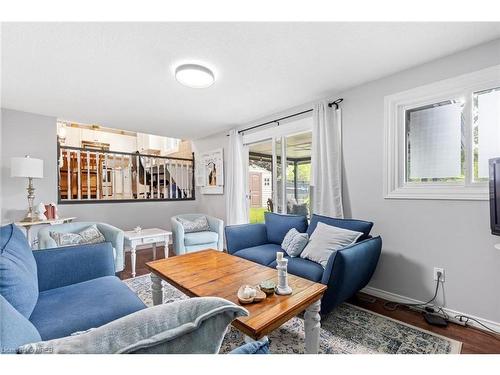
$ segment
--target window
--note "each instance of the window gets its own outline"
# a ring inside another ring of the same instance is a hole
[[[488,159],[500,156],[500,86],[496,88],[474,93],[473,98],[473,144],[474,166],[473,175],[474,181],[482,182],[488,180]]]
[[[455,100],[416,108],[406,111],[406,182],[439,182],[462,181],[464,177],[464,163],[463,156],[464,150],[462,142],[463,116],[463,104]]]
[[[384,193],[386,198],[419,199],[488,199],[488,159],[500,156],[500,65],[487,69],[389,96],[385,98],[385,141]]]

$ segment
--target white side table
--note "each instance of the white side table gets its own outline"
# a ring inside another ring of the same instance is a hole
[[[34,250],[38,249],[38,239],[31,240],[31,234],[30,229],[34,226],[38,226],[47,224],[50,225],[56,225],[66,223],[71,223],[77,217],[68,217],[66,218],[51,219],[45,220],[41,220],[22,222],[24,221],[18,222],[13,223],[20,227],[24,227],[26,231],[26,236],[29,244]]]
[[[142,245],[152,245],[153,251],[153,258],[156,259],[156,245],[165,245],[164,257],[168,259],[168,250],[169,238],[172,234],[172,232],[156,228],[152,228],[148,229],[143,229],[139,232],[131,231],[124,231],[124,246],[131,251],[132,278],[136,276],[136,247]]]

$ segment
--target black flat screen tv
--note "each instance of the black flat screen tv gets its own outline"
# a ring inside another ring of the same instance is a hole
[[[491,233],[494,235],[500,235],[500,158],[494,158],[489,160],[489,188],[490,210],[490,219]]]

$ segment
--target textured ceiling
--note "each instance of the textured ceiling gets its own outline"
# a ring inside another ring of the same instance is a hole
[[[197,138],[249,122],[264,116],[287,109],[467,48],[500,37],[500,23],[7,23],[2,28],[2,107],[54,116],[71,121],[100,124],[104,126],[176,137]],[[184,62],[199,62],[211,67],[216,75],[216,83],[208,89],[190,89],[177,84],[172,73],[173,67]]]

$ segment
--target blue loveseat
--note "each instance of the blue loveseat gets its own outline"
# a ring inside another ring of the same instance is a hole
[[[321,309],[323,313],[328,313],[336,306],[352,296],[361,289],[367,285],[375,270],[381,251],[382,241],[379,236],[372,238],[370,234],[373,223],[361,220],[332,218],[318,215],[313,215],[309,224],[305,216],[291,215],[283,215],[272,213],[265,213],[265,224],[250,224],[227,226],[225,230],[227,249],[229,253],[272,268],[276,267],[276,253],[282,250],[280,246],[286,233],[292,228],[296,228],[300,232],[306,232],[311,235],[319,222],[364,233],[356,243],[346,247],[334,253],[330,258],[325,269],[320,264],[298,257],[292,258],[288,256],[288,273],[327,285],[327,289],[323,297]]]
[[[100,326],[146,307],[142,301],[122,282],[115,275],[115,268],[111,243],[105,243],[32,251],[25,236],[19,228],[11,224],[0,228],[0,295],[3,307],[11,312],[16,319],[7,321],[3,310],[1,320],[2,336],[4,348],[13,344],[17,346],[27,343],[64,337],[76,332]],[[6,327],[10,327],[10,334],[4,335]]]

